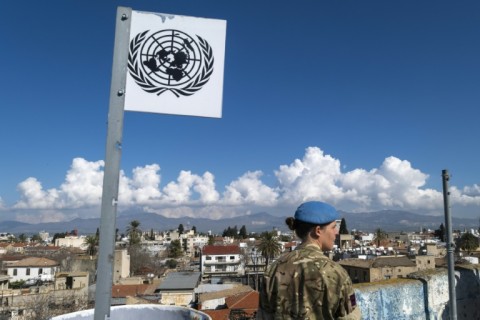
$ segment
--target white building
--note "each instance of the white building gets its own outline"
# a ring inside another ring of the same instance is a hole
[[[55,246],[62,247],[70,247],[79,248],[82,250],[87,250],[88,246],[88,245],[85,244],[85,236],[67,236],[64,238],[59,238],[55,239]]]
[[[227,245],[221,246],[207,245],[203,247],[201,257],[201,272],[204,277],[224,277],[242,275],[244,272],[244,264],[243,257],[239,245]]]
[[[22,280],[25,281],[31,279],[40,279],[46,281],[54,279],[55,272],[59,269],[59,264],[55,261],[45,258],[29,257],[16,262],[9,263],[7,266],[7,274],[11,277],[10,282],[14,282]]]
[[[115,259],[114,264],[113,283],[117,283],[122,279],[128,278],[130,274],[130,256],[127,251],[128,250],[125,249],[121,250],[115,250]]]

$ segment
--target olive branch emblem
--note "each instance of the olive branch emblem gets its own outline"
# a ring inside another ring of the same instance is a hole
[[[209,80],[213,72],[213,67],[214,59],[212,49],[206,40],[197,35],[202,54],[202,66],[197,76],[190,81],[182,88],[175,88],[160,86],[145,74],[141,66],[141,62],[138,56],[141,55],[140,50],[142,44],[149,30],[148,30],[136,35],[129,44],[128,67],[130,74],[138,85],[145,91],[159,95],[167,91],[172,92],[176,97],[192,95],[203,87]]]

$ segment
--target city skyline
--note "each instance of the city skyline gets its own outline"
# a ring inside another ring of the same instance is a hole
[[[227,20],[227,26],[222,119],[217,119],[125,112],[118,211],[133,210],[157,213],[170,217],[224,218],[265,211],[278,216],[292,215],[295,208],[304,200],[323,200],[347,212],[402,210],[431,215],[443,215],[442,170],[449,169],[452,212],[453,217],[477,218],[480,214],[480,183],[478,173],[477,127],[479,92],[480,47],[476,34],[480,4],[471,0],[456,5],[445,1],[428,1],[414,4],[367,1],[360,3],[318,2],[295,6],[285,0],[259,3],[249,0],[236,4],[213,0],[201,2],[179,1],[172,2],[124,1],[121,5],[137,10]],[[3,150],[0,160],[0,219],[33,222],[67,221],[79,217],[99,217],[103,176],[110,83],[117,2],[107,1],[93,5],[79,2],[52,1],[48,3],[19,1],[3,3],[0,7],[7,13],[2,31],[4,72],[1,82],[4,100],[0,118],[0,140]]]

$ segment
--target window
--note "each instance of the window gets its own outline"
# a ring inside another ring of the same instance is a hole
[[[38,271],[38,275],[44,274],[43,273],[43,268],[39,268]]]
[[[212,257],[211,256],[207,256],[206,259],[207,260],[212,260]]]
[[[27,268],[26,271],[26,275],[29,276],[30,274],[30,268]]]
[[[230,260],[234,260],[236,258],[234,256],[230,256]]]
[[[17,269],[15,269],[17,268],[13,269],[13,275],[16,276],[17,276]]]

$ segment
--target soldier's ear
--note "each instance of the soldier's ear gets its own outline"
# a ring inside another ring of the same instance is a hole
[[[323,228],[321,226],[317,225],[314,228],[314,233],[317,239],[319,237],[323,234]]]

